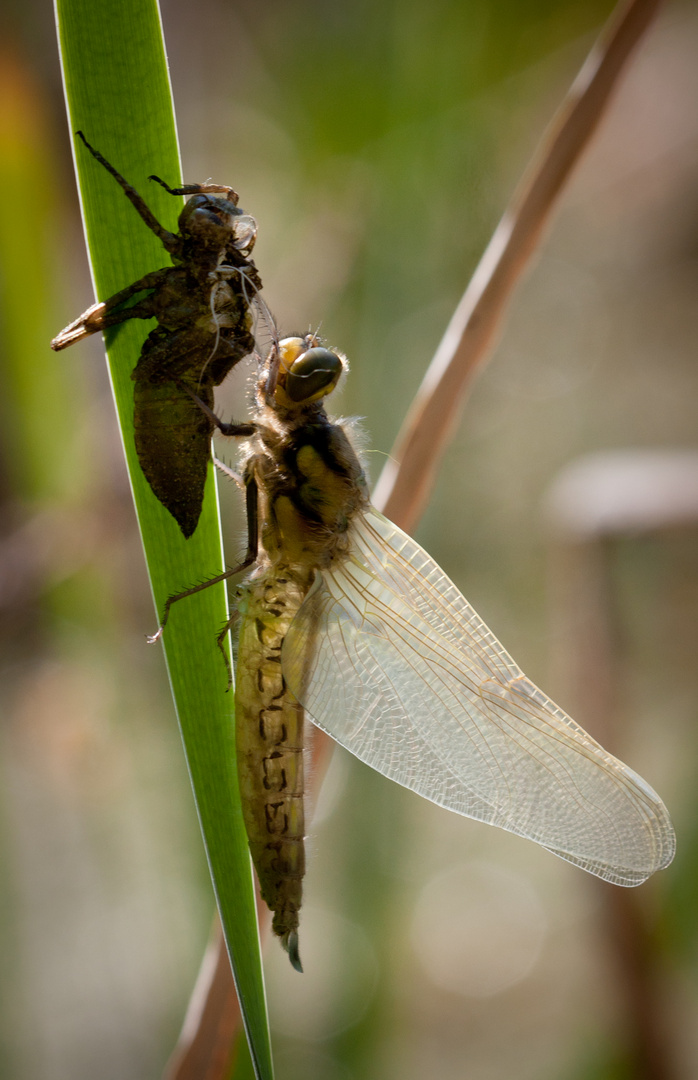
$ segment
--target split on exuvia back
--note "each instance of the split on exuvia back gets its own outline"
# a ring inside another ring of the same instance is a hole
[[[443,807],[531,839],[566,860],[616,885],[635,886],[673,860],[675,840],[668,812],[654,790],[631,769],[608,753],[524,675],[450,580],[423,549],[371,505],[363,471],[345,426],[328,418],[323,404],[344,370],[344,358],[309,336],[283,339],[261,367],[250,424],[221,426],[228,434],[248,437],[241,454],[248,513],[248,553],[241,564],[215,581],[254,567],[239,590],[239,637],[235,695],[238,773],[250,848],[265,901],[274,913],[273,928],[299,970],[298,927],[304,867],[304,716],[373,768]],[[206,587],[206,583],[169,600],[158,638],[172,603]]]

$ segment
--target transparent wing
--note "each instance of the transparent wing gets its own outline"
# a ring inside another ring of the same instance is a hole
[[[318,575],[284,641],[282,661],[287,684],[317,725],[374,769],[444,807],[533,840],[559,856],[604,879],[622,885],[637,885],[673,859],[675,840],[667,810],[655,792],[640,776],[609,754],[524,675],[445,574],[413,540],[372,508],[352,526],[353,555],[338,567]]]

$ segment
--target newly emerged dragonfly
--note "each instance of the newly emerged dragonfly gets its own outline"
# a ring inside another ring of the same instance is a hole
[[[343,374],[345,360],[310,336],[285,339],[273,350],[258,382],[252,436],[243,453],[250,547],[242,565],[213,580],[219,581],[256,564],[240,591],[240,623],[235,697],[239,781],[250,848],[264,899],[274,913],[273,928],[299,970],[298,923],[304,865],[303,781],[304,715],[371,767],[441,806],[530,839],[569,862],[617,885],[635,886],[673,860],[675,840],[667,810],[652,788],[636,773],[608,753],[527,678],[444,573],[421,547],[371,506],[362,469],[344,425],[329,420],[322,403]],[[219,425],[230,435],[248,435],[251,425]],[[199,590],[211,581],[170,599],[167,604]]]
[[[160,238],[174,265],[150,273],[104,301],[94,304],[50,342],[54,351],[62,349],[87,336],[133,318],[158,320],[158,326],[147,336],[134,372],[134,435],[140,465],[155,495],[177,521],[185,537],[191,536],[199,520],[211,453],[212,421],[194,400],[193,394],[213,409],[213,388],[221,383],[234,366],[255,348],[250,306],[262,287],[256,267],[249,257],[256,238],[256,222],[237,207],[238,195],[232,188],[208,183],[171,188],[156,176],[150,176],[174,196],[191,195],[178,217],[178,234],[169,233],[156,219],[142,198],[101,154],[78,132],[87,149],[116,179],[147,226]]]

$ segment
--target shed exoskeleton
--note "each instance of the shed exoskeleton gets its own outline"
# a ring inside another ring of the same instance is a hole
[[[256,222],[237,207],[238,195],[232,188],[213,184],[194,184],[172,189],[156,176],[151,177],[174,196],[190,195],[179,216],[177,234],[162,227],[139,194],[96,149],[78,132],[89,152],[116,179],[146,225],[159,237],[174,265],[155,270],[105,300],[94,304],[51,341],[53,350],[61,350],[87,336],[132,319],[156,319],[158,324],[146,338],[132,376],[134,383],[134,437],[140,465],[155,495],[177,521],[185,538],[191,536],[199,520],[211,453],[212,420],[194,398],[213,408],[214,387],[220,385],[232,368],[255,348],[252,308],[262,286],[256,267],[249,257],[256,238]]]

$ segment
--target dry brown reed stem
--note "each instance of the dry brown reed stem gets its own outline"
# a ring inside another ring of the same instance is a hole
[[[661,0],[633,0],[618,5],[580,71],[495,232],[452,319],[419,390],[374,493],[373,502],[397,524],[408,531],[414,526],[428,499],[440,458],[451,438],[470,383],[491,352],[509,300],[547,226],[560,193],[599,122],[629,58],[661,4]],[[222,1054],[218,1035],[212,1038],[208,1033],[225,1031],[231,1040],[241,1033],[241,1021],[223,938],[219,936],[215,963],[203,967],[196,985],[198,1023],[185,1024],[165,1080],[228,1080],[231,1055]]]
[[[505,212],[455,312],[423,380],[374,491],[374,503],[394,522],[409,532],[420,517],[433,486],[439,461],[454,432],[467,392],[477,371],[485,364],[495,345],[510,299],[548,225],[562,189],[600,121],[628,59],[659,8],[662,0],[634,0],[618,5],[568,93]]]
[[[219,1080],[230,1076],[236,1037],[242,1028],[240,1009],[220,922],[216,914],[210,938],[190,1000],[180,1037],[164,1073],[163,1080]]]

